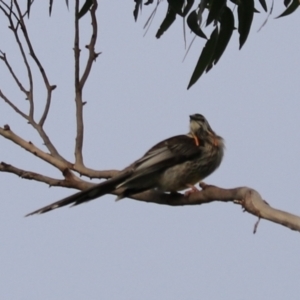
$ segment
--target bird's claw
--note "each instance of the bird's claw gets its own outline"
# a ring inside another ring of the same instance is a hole
[[[187,197],[196,192],[200,192],[199,191],[195,186],[191,185],[187,186],[191,189],[187,191],[184,193],[184,196]]]

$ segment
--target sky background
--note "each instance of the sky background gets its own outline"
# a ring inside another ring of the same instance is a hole
[[[159,41],[155,34],[165,14],[166,1],[162,5],[147,35],[143,37],[143,26],[154,7],[145,7],[136,24],[133,19],[133,1],[98,1],[99,32],[97,50],[102,52],[94,66],[84,92],[84,99],[87,103],[84,108],[85,126],[84,151],[85,165],[95,169],[121,169],[142,155],[154,144],[167,137],[188,132],[189,114],[200,113],[206,116],[212,127],[226,142],[225,156],[220,168],[204,182],[226,188],[248,186],[257,190],[272,206],[300,215],[300,133],[300,101],[300,63],[299,10],[287,18],[273,19],[284,10],[282,1],[276,1],[273,14],[264,28],[257,32],[266,17],[266,13],[256,14],[249,38],[242,50],[238,51],[238,36],[236,31],[228,48],[216,67],[187,92],[186,88],[204,42],[197,39],[183,64],[185,52],[181,17]],[[279,225],[262,220],[255,235],[251,232],[257,218],[242,211],[239,206],[228,203],[214,203],[207,205],[187,207],[168,207],[125,199],[117,203],[111,195],[71,209],[63,208],[44,215],[23,218],[25,214],[70,194],[76,191],[56,187],[50,188],[45,184],[21,179],[12,174],[0,173],[1,199],[0,222],[0,299],[56,299],[146,299],[200,299],[261,300],[300,299],[300,245],[299,234]],[[73,11],[72,0],[68,11],[63,1],[54,1],[53,16],[48,18],[48,1],[38,1],[33,5],[28,25],[32,42],[52,84],[57,84],[45,129],[58,149],[68,160],[73,160],[75,132],[74,126]],[[18,167],[61,179],[60,172],[9,141],[0,137],[0,160]],[[13,131],[45,150],[41,140],[34,130],[2,101],[0,101],[0,125],[9,124]],[[22,80],[26,81],[26,72],[2,14],[0,20],[1,35],[0,48],[6,54]],[[0,89],[25,111],[28,103],[11,80],[2,62],[0,66]],[[35,84],[36,115],[42,111],[46,94],[41,78],[37,77]],[[81,22],[81,47],[84,59],[90,35],[90,21],[87,16]],[[33,65],[34,73],[38,75],[38,69]],[[187,34],[189,42],[194,36]]]

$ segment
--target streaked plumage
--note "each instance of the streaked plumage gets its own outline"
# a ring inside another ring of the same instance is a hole
[[[141,158],[123,170],[115,177],[104,182],[98,184],[86,190],[79,192],[47,206],[28,214],[27,216],[40,213],[44,213],[53,209],[71,204],[76,205],[86,202],[112,192],[117,189],[122,188],[123,190],[117,199],[121,199],[125,197],[151,189],[155,188],[163,192],[176,192],[186,189],[199,182],[216,170],[219,166],[222,160],[224,152],[224,144],[223,139],[214,132],[205,118],[199,114],[190,115],[190,132],[186,135],[178,135],[165,140],[157,144],[153,147]]]

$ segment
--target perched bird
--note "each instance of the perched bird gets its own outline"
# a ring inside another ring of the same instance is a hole
[[[37,210],[26,215],[26,216],[48,212],[53,209],[72,204],[77,205],[91,200],[120,189],[120,193],[117,200],[138,193],[151,189],[156,189],[165,192],[177,193],[177,192],[188,188],[192,188],[191,192],[196,189],[194,185],[202,180],[216,170],[219,166],[222,160],[224,152],[224,144],[223,139],[214,132],[203,115],[199,114],[190,115],[190,130],[188,134],[175,136],[162,141],[153,147],[142,157],[123,170],[116,176],[110,179]]]

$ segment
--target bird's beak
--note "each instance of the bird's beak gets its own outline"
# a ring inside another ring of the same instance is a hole
[[[193,115],[188,116],[190,117],[190,120],[195,120],[195,116]]]

